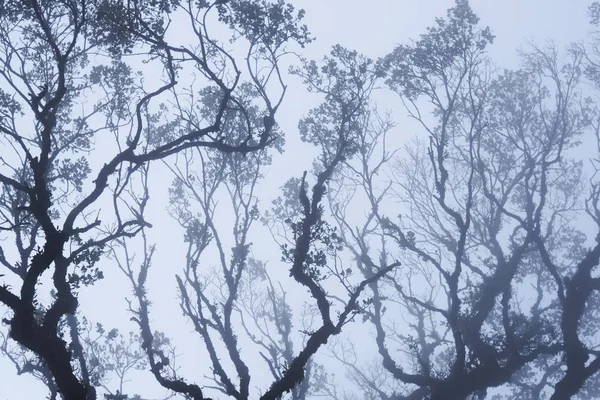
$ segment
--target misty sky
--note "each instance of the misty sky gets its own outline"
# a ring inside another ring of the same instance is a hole
[[[447,9],[455,3],[450,0],[289,0],[293,5],[306,10],[306,23],[317,40],[305,49],[304,56],[308,58],[319,58],[328,52],[331,46],[338,43],[375,58],[390,52],[395,45],[417,37],[438,17],[444,16]],[[570,42],[583,39],[590,30],[586,14],[590,1],[576,0],[471,0],[472,7],[481,18],[481,25],[489,25],[496,37],[495,42],[490,51],[493,60],[502,68],[518,67],[517,48],[528,40],[541,44],[551,38],[561,47]],[[183,251],[182,230],[165,212],[167,195],[163,189],[163,193],[152,193],[152,221],[156,227],[152,234],[159,247],[149,284],[150,298],[153,302],[152,315],[157,328],[171,329],[182,336],[177,342],[182,350],[191,327],[183,322],[177,304],[173,274],[181,266],[174,262],[173,251]],[[287,136],[288,146],[284,155],[276,158],[270,170],[273,176],[267,180],[271,186],[265,203],[274,196],[278,187],[290,177],[297,176],[310,167],[314,153],[296,152],[290,148],[298,144],[297,131],[297,120],[316,103],[313,96],[307,95],[297,79],[290,80],[290,90],[276,118]],[[121,274],[110,280],[111,271],[106,271],[107,279],[84,291],[82,304],[87,315],[112,327],[127,324],[127,329],[136,329],[128,320],[124,298],[131,291]],[[11,363],[0,358],[0,373],[4,380],[0,384],[0,399],[20,400],[43,399],[47,390],[39,383],[27,376],[17,376]],[[156,167],[157,174],[150,174],[157,188],[167,188],[172,179],[165,168]],[[401,121],[405,114],[396,98],[384,95],[382,107],[398,111],[394,117]],[[128,386],[133,394],[147,382],[156,387],[148,373],[145,378],[137,379]],[[158,293],[156,289],[166,280],[170,292]],[[261,256],[265,259],[279,260],[279,253]],[[407,134],[400,123],[394,133],[398,135]],[[124,311],[114,320],[109,319],[115,309]],[[169,324],[170,312],[177,322]],[[100,303],[95,301],[101,292],[103,299]],[[110,261],[103,261],[103,265],[110,269]],[[111,295],[107,298],[104,294],[107,290]],[[202,345],[196,340],[194,346]],[[199,372],[200,379],[205,372]],[[162,389],[155,397],[162,395]]]

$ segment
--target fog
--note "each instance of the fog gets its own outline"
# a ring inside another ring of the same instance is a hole
[[[600,289],[600,189],[596,174],[600,149],[598,4],[580,1],[335,1],[108,1],[0,2],[0,305],[4,317],[0,332],[0,398],[12,399],[383,399],[599,399],[598,304]]]

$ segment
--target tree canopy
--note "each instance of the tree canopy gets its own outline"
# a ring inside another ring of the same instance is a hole
[[[321,61],[303,58],[301,50],[315,39],[303,21],[305,12],[282,0],[168,0],[7,0],[0,3],[0,303],[3,309],[0,349],[17,374],[31,374],[48,389],[48,399],[294,399],[327,398],[343,400],[589,399],[600,397],[599,307],[600,303],[600,158],[600,52],[596,33],[562,49],[552,44],[523,46],[517,69],[501,69],[488,54],[495,38],[492,29],[482,25],[467,0],[459,0],[422,35],[374,59],[337,44]],[[262,192],[277,156],[294,165],[303,150],[290,149],[280,123],[282,103],[292,102],[287,83],[298,79],[317,101],[298,123],[298,138],[317,154],[309,171],[293,171],[273,200]],[[121,305],[131,324],[103,321],[81,299],[103,280],[124,282],[130,290],[101,293],[104,307]],[[169,203],[158,205],[181,229],[156,237],[152,213],[161,194]],[[157,328],[156,309],[167,295],[178,299],[169,310],[169,323],[179,327],[168,333]],[[376,101],[381,94],[399,99],[399,107],[389,110]],[[592,29],[599,25],[600,5],[594,2],[588,10]],[[158,251],[172,252],[170,265],[155,260]],[[157,273],[170,277],[157,288],[150,283]]]

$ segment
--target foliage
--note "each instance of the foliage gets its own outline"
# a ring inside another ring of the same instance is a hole
[[[392,126],[372,117],[363,130],[365,138],[358,162],[347,163],[330,201],[345,245],[356,257],[360,272],[368,277],[374,266],[372,259],[400,258],[405,266],[386,278],[371,285],[372,301],[365,309],[365,319],[372,323],[379,357],[387,378],[370,376],[361,364],[343,352],[337,354],[371,398],[430,399],[537,398],[593,398],[600,360],[595,353],[596,339],[587,333],[598,329],[598,322],[590,308],[597,294],[596,277],[600,252],[596,232],[584,232],[582,226],[597,226],[596,206],[598,187],[594,177],[586,183],[582,145],[594,140],[597,107],[592,99],[583,96],[585,79],[594,80],[594,63],[581,45],[572,45],[562,57],[555,47],[522,49],[522,67],[516,70],[497,71],[485,51],[493,38],[488,28],[481,28],[467,1],[457,1],[445,19],[437,19],[433,28],[409,45],[400,45],[381,61],[387,70],[386,84],[400,97],[411,118],[416,120],[428,137],[427,141],[415,139],[396,158],[387,150],[386,135]],[[363,224],[355,228],[347,222],[357,189],[372,207]],[[385,215],[391,201],[403,206],[399,217]],[[391,181],[382,186],[375,172],[386,169]],[[399,315],[406,325],[399,324]]]
[[[378,61],[337,44],[320,62],[301,58],[291,70],[317,102],[298,123],[299,139],[319,152],[310,171],[294,171],[265,211],[263,186],[287,147],[284,132],[275,119],[288,91],[283,60],[312,42],[302,11],[283,1],[215,0],[56,1],[30,0],[0,2],[0,186],[0,302],[6,309],[0,349],[19,374],[31,374],[48,388],[49,399],[142,399],[141,390],[163,391],[162,399],[258,398],[262,400],[324,398],[342,399],[581,399],[598,397],[600,358],[597,348],[600,247],[600,191],[597,156],[586,157],[600,147],[598,34],[561,52],[553,46],[522,48],[519,69],[497,69],[487,52],[495,39],[465,0],[460,0],[415,41],[399,45]],[[93,309],[79,300],[106,278],[123,280],[131,290],[126,307],[132,328],[109,329],[97,322]],[[380,89],[396,94],[419,132],[402,146],[392,133],[404,127],[375,105]],[[167,234],[175,244],[156,243],[150,213],[156,193],[163,189],[169,200],[167,210],[182,230]],[[171,319],[182,324],[170,336],[156,329],[169,280],[153,281],[157,268],[161,277],[172,274],[178,303]],[[127,383],[145,375],[153,381],[151,389]],[[596,2],[589,9],[592,25],[598,26],[600,7]],[[163,171],[171,172],[172,186],[155,185]],[[169,265],[157,265],[157,251],[169,253]],[[193,368],[179,363],[180,357],[193,361]]]

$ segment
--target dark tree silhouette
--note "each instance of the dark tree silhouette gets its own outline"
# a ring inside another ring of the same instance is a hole
[[[282,1],[74,0],[0,1],[0,239],[0,301],[6,311],[0,349],[19,374],[28,373],[46,385],[50,399],[140,399],[125,383],[143,373],[159,386],[152,398],[264,400],[322,398],[399,400],[532,399],[599,398],[598,306],[600,299],[600,187],[597,174],[600,134],[598,34],[565,49],[529,44],[520,51],[521,67],[505,71],[496,67],[487,52],[495,37],[482,25],[466,0],[460,0],[422,36],[377,61],[338,45],[320,63],[299,57],[290,71],[318,101],[297,126],[305,151],[318,150],[311,171],[294,170],[271,205],[265,207],[259,194],[276,157],[284,157],[285,137],[275,118],[287,95],[285,59],[313,40],[302,22],[305,13]],[[185,245],[185,255],[164,266],[156,265],[156,250],[170,244],[154,243],[148,212],[156,167],[172,173],[167,210],[182,228],[171,236]],[[79,302],[82,293],[109,274],[125,280],[133,291],[127,303],[133,330],[106,328]],[[194,342],[182,342],[157,330],[155,299],[161,299],[149,279],[157,268],[174,279],[160,284],[177,292],[179,304],[170,312],[192,331]],[[378,101],[381,89],[397,98],[411,122],[399,125]],[[194,370],[180,368],[177,357],[194,350]],[[594,3],[589,10],[593,26],[600,22],[600,5]],[[326,347],[333,358],[317,357]]]
[[[184,239],[188,246],[185,269],[176,275],[181,311],[190,320],[204,347],[212,372],[209,387],[235,399],[247,399],[256,396],[251,385],[253,376],[264,377],[267,370],[273,382],[267,389],[258,393],[260,399],[278,399],[288,393],[291,399],[304,399],[319,388],[324,378],[322,367],[311,361],[311,357],[346,325],[360,310],[359,297],[368,285],[394,269],[398,264],[384,266],[371,276],[355,281],[345,279],[338,282],[333,269],[341,243],[328,223],[322,203],[328,184],[341,162],[352,157],[356,151],[355,139],[357,125],[378,75],[371,62],[350,51],[336,47],[320,68],[317,63],[305,61],[303,66],[295,71],[314,91],[324,95],[324,101],[299,123],[304,141],[323,144],[323,152],[315,162],[314,181],[310,193],[307,173],[287,184],[286,196],[275,201],[272,209],[262,218],[275,235],[281,235],[282,261],[289,264],[290,285],[306,288],[315,307],[307,316],[317,320],[298,330],[291,329],[296,317],[286,299],[286,292],[294,288],[281,286],[270,276],[265,261],[252,257],[253,224],[259,219],[257,185],[271,159],[266,149],[248,154],[218,152],[202,149],[185,150],[170,167],[176,177],[170,191],[171,213],[185,230]],[[135,306],[131,306],[135,321],[141,329],[144,349],[148,355],[151,370],[160,384],[173,391],[197,398],[200,385],[184,384],[174,371],[165,372],[163,367],[169,363],[161,348],[154,345],[146,280],[151,266],[153,247],[144,241],[145,254],[141,261],[131,259],[127,240],[112,249],[120,267],[132,284],[136,298]],[[264,123],[251,105],[259,94],[249,86],[245,97],[240,97],[240,103],[248,105],[243,110],[233,109],[225,111],[223,130],[229,138],[243,140],[249,127]],[[265,371],[252,372],[248,365],[249,351],[242,351],[241,343],[244,338],[257,345],[259,357],[265,362]],[[214,93],[205,92],[201,101],[207,106],[200,111],[210,116]],[[339,297],[340,304],[331,304],[330,293],[340,289],[346,298]],[[234,216],[229,230],[223,228],[224,212]],[[211,251],[215,251],[219,261],[217,267],[210,268]],[[278,148],[282,143],[276,140],[273,145]]]
[[[284,3],[233,1],[229,2],[127,1],[31,1],[3,1],[0,5],[0,71],[3,81],[0,91],[0,130],[2,134],[0,221],[2,233],[12,240],[2,242],[0,261],[6,270],[0,290],[0,301],[11,311],[4,321],[9,326],[10,338],[31,352],[37,360],[18,364],[39,374],[48,382],[52,398],[58,393],[65,399],[93,399],[97,397],[76,321],[79,292],[102,277],[103,271],[95,264],[112,245],[138,235],[147,225],[144,214],[149,195],[147,188],[148,163],[194,148],[208,148],[227,153],[250,153],[272,145],[276,137],[273,132],[275,114],[284,97],[285,88],[278,65],[288,45],[303,45],[311,40],[300,20],[303,15]],[[230,137],[222,128],[227,109],[247,113],[241,99],[250,86],[257,94],[255,105],[265,117],[265,123],[244,132],[244,136]],[[237,59],[212,35],[209,25],[216,22],[228,30],[246,51],[245,57]],[[197,117],[193,93],[201,88],[212,94],[211,113]],[[199,388],[172,381],[173,386],[195,398],[205,398]],[[171,30],[175,16],[188,24],[172,39]],[[179,87],[178,79],[192,75],[196,77],[192,86]],[[134,72],[145,64],[146,75]]]
[[[386,84],[399,95],[407,112],[429,139],[412,141],[398,154],[391,153],[385,139],[392,124],[384,118],[366,120],[358,160],[345,166],[346,172],[329,196],[345,245],[353,252],[359,270],[367,277],[379,268],[372,260],[402,259],[403,265],[391,276],[370,285],[373,297],[365,312],[374,329],[377,349],[386,374],[372,375],[345,351],[336,352],[371,398],[391,399],[544,399],[597,398],[599,359],[597,349],[598,267],[600,256],[596,160],[590,165],[586,147],[598,139],[597,128],[598,109],[584,84],[595,77],[596,65],[582,45],[571,45],[563,55],[551,45],[542,48],[531,45],[521,51],[521,69],[497,71],[485,51],[493,39],[489,29],[480,27],[467,1],[458,0],[445,19],[439,19],[417,42],[399,46],[382,61],[387,71]],[[362,225],[352,225],[348,212],[355,192],[360,190],[371,209]],[[389,175],[387,182],[377,178],[383,170]]]

